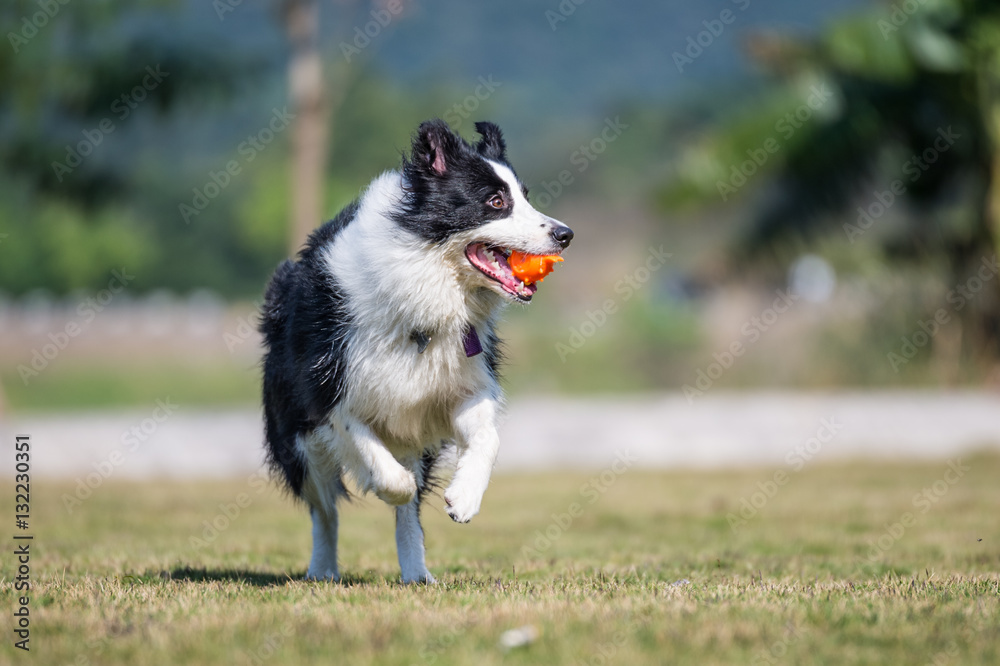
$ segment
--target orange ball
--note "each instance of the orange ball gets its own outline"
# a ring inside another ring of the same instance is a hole
[[[564,261],[560,255],[534,255],[526,254],[516,251],[512,251],[508,261],[514,275],[527,285],[542,281],[554,268],[554,264]]]

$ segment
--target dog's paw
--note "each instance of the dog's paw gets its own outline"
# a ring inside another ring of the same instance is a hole
[[[402,580],[404,584],[428,584],[426,585],[436,584],[437,582],[431,573],[425,569],[423,572],[415,574],[407,575],[405,572],[402,576]]]
[[[406,504],[413,500],[417,491],[416,481],[413,473],[398,465],[398,468],[384,475],[375,486],[375,493],[380,499],[391,505],[397,506]]]
[[[483,493],[466,485],[453,483],[444,493],[444,498],[446,505],[445,511],[455,522],[468,523],[479,511],[482,499]]]
[[[340,582],[340,575],[336,569],[320,571],[314,571],[311,567],[305,576],[306,580],[315,581],[325,581]]]

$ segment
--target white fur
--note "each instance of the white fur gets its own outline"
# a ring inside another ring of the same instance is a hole
[[[337,541],[338,519],[336,507],[334,507],[332,514],[325,514],[317,508],[311,508],[311,515],[313,526],[312,530],[314,547],[308,571],[306,575],[307,579],[318,580],[329,580],[340,581],[337,559]]]
[[[343,292],[355,330],[345,346],[349,371],[345,396],[325,424],[297,442],[309,466],[304,494],[314,508],[314,553],[308,576],[320,578],[336,577],[336,492],[331,490],[340,469],[352,477],[363,491],[370,491],[397,508],[396,542],[404,582],[434,582],[424,562],[423,533],[418,522],[416,492],[422,452],[438,450],[444,440],[456,442],[457,462],[454,478],[444,494],[448,513],[456,522],[467,522],[478,512],[493,469],[499,445],[497,422],[502,409],[500,389],[490,372],[484,355],[466,357],[462,340],[470,324],[482,333],[489,329],[510,296],[468,263],[464,250],[472,242],[486,242],[535,253],[552,253],[561,249],[550,236],[558,222],[534,210],[524,197],[514,175],[507,166],[490,162],[498,175],[508,183],[515,202],[512,216],[454,236],[442,245],[431,244],[400,228],[388,215],[399,206],[403,195],[401,175],[392,171],[375,179],[363,196],[355,219],[340,231],[324,256],[331,278]],[[409,337],[416,329],[431,338],[423,354]]]
[[[556,220],[541,213],[532,207],[525,197],[515,176],[509,167],[503,164],[491,161],[490,164],[499,177],[506,182],[513,198],[512,216],[485,225],[474,231],[474,240],[489,240],[495,244],[533,254],[551,254],[560,252],[563,248],[552,239],[552,232],[555,228],[567,226]]]
[[[408,583],[432,583],[436,582],[426,567],[425,558],[424,534],[419,521],[419,501],[415,498],[407,504],[396,507],[396,528],[395,533],[399,563],[403,582]],[[414,458],[406,461],[406,467],[417,477],[422,474],[421,466],[418,459]]]
[[[457,522],[465,523],[478,513],[482,499],[490,479],[499,449],[499,437],[497,432],[498,406],[496,400],[486,393],[473,397],[456,410],[454,422],[460,454],[454,478],[444,495],[448,515]]]

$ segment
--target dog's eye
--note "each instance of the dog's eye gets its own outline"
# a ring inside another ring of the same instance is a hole
[[[503,198],[500,194],[496,194],[488,200],[487,204],[491,207],[495,209],[499,209],[503,208],[505,204]]]

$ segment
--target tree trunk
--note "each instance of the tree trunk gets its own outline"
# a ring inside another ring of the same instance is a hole
[[[310,232],[323,221],[324,202],[323,198],[328,136],[328,108],[325,90],[321,55],[318,44],[319,15],[317,0],[286,0],[284,15],[287,34],[292,50],[289,66],[289,90],[294,117],[292,134],[291,207],[291,220],[289,242],[289,253],[294,255],[302,246]]]
[[[987,240],[987,250],[992,249],[993,257],[1000,253],[1000,75],[995,64],[1000,51],[994,44],[985,49],[977,63],[980,108],[989,143],[989,159],[985,200],[983,204],[984,218],[984,229]],[[1000,356],[1000,292],[1000,278],[994,277],[982,304],[982,335],[987,358],[992,359],[994,375],[1000,368],[996,361]]]

